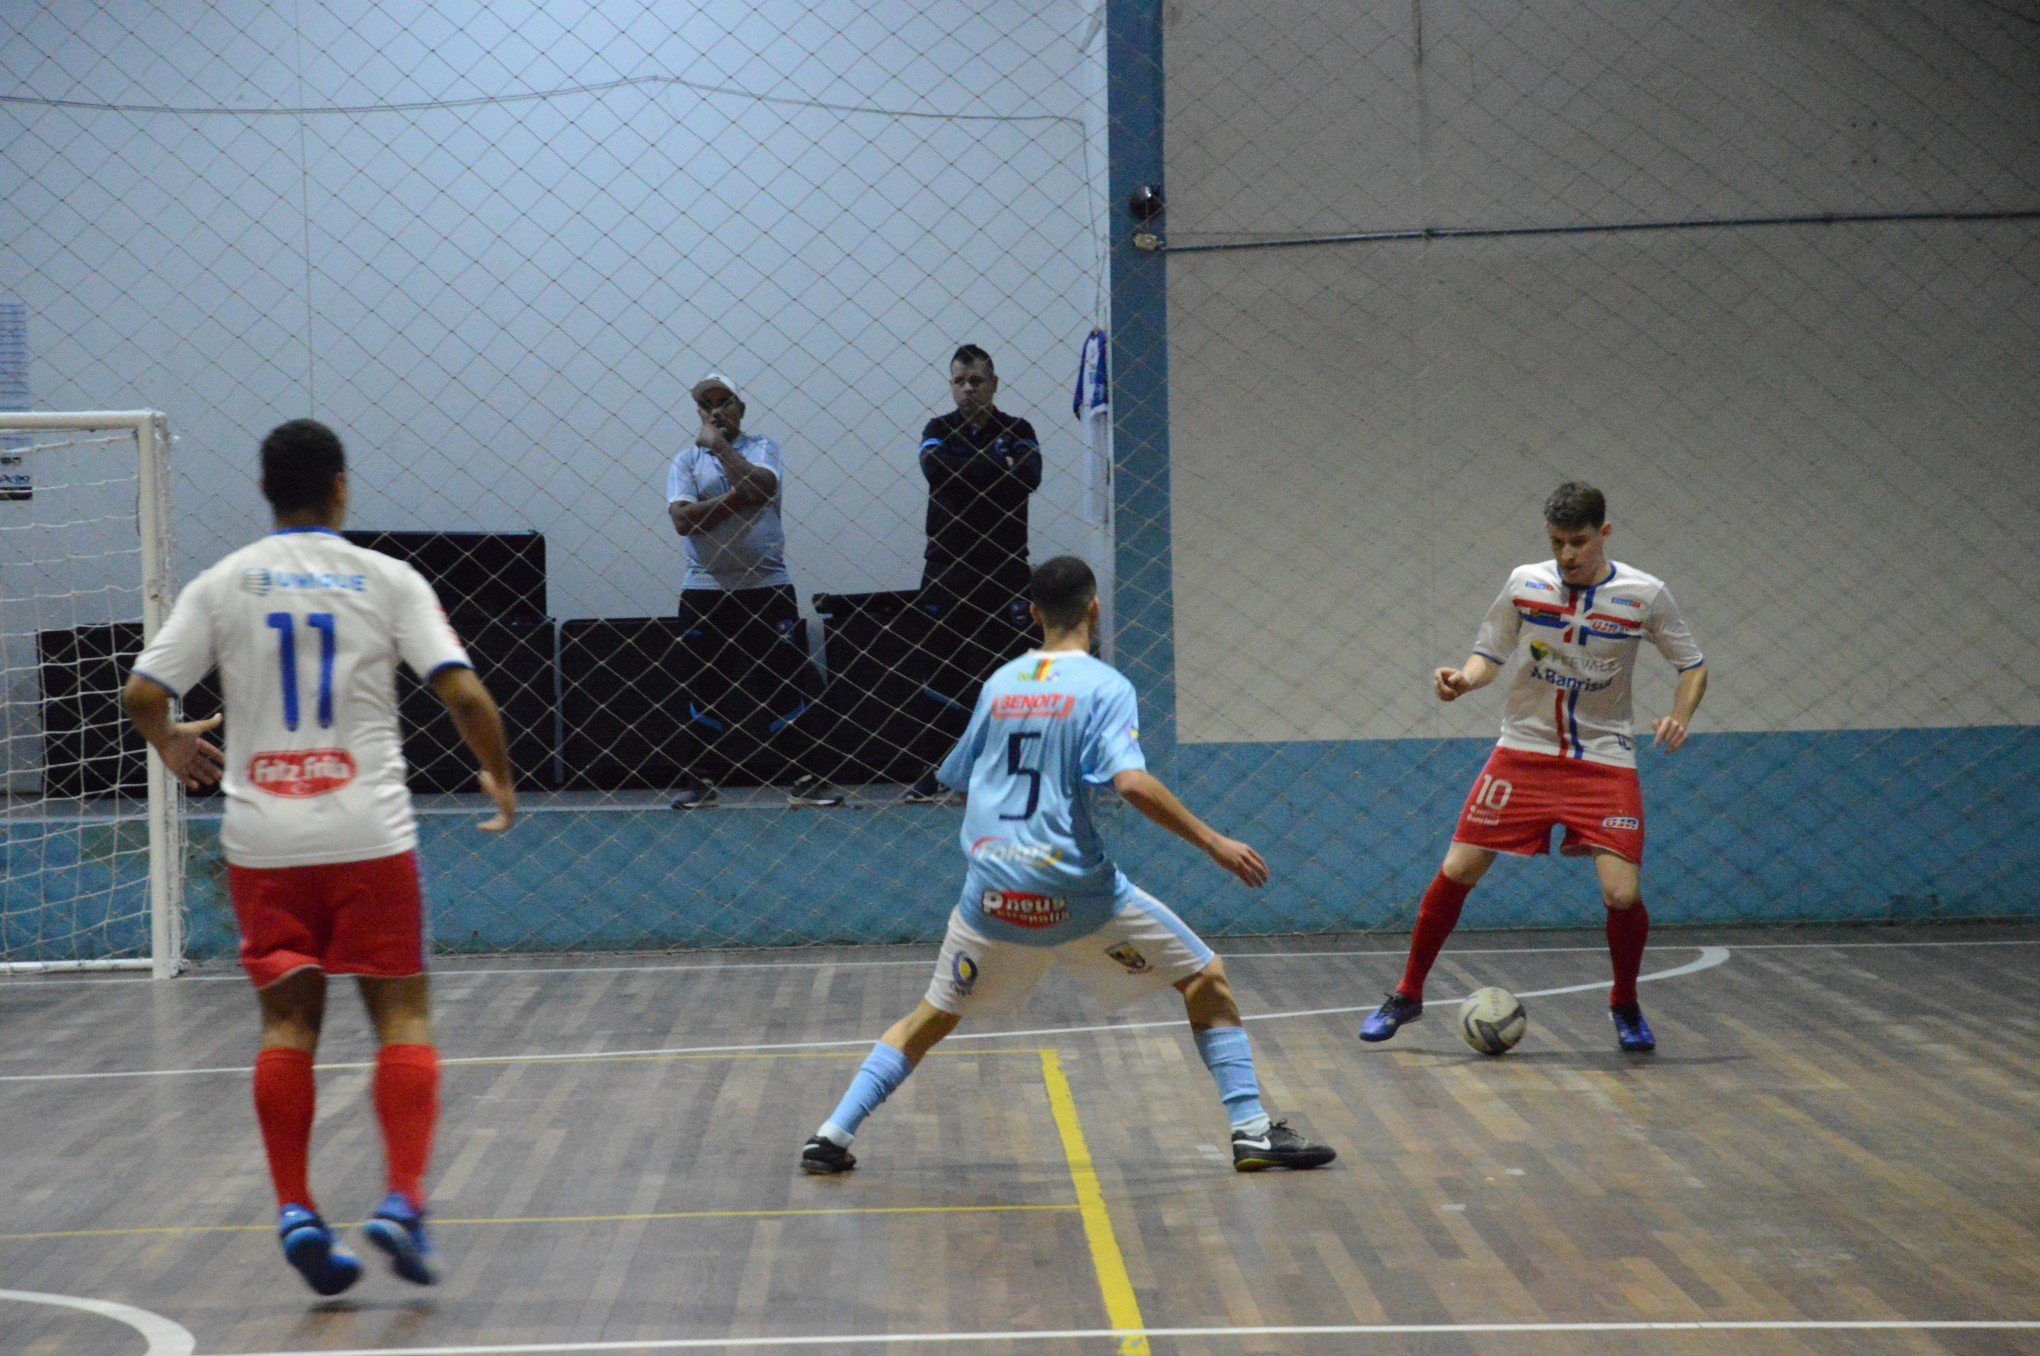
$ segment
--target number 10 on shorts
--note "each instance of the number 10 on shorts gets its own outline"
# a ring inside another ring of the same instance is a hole
[[[1512,783],[1483,772],[1476,787],[1473,799],[1475,804],[1497,812],[1505,808],[1513,793]]]

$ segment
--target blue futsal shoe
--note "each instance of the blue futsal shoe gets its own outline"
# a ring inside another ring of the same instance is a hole
[[[1621,1050],[1633,1052],[1652,1052],[1656,1046],[1654,1034],[1645,1019],[1638,1004],[1630,1004],[1611,1007],[1610,1012]]]
[[[388,1255],[396,1276],[419,1285],[434,1285],[440,1277],[436,1257],[426,1232],[423,1213],[403,1193],[392,1191],[360,1229],[373,1245]]]
[[[297,1205],[287,1205],[279,1213],[278,1233],[285,1258],[318,1294],[330,1297],[344,1292],[359,1280],[362,1270],[359,1260],[337,1245],[333,1232],[316,1212]]]
[[[1424,1009],[1421,1000],[1411,999],[1397,992],[1391,992],[1377,1010],[1364,1020],[1359,1032],[1360,1039],[1369,1042],[1383,1042],[1394,1036],[1402,1024],[1419,1020]]]

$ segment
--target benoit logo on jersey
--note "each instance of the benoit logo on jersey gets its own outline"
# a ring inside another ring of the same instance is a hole
[[[1074,712],[1076,698],[1070,694],[1045,693],[1041,694],[1008,694],[1000,696],[994,703],[990,714],[992,719],[1025,719],[1029,718],[1060,719],[1066,718]]]
[[[356,774],[356,764],[345,749],[327,748],[299,751],[258,752],[250,760],[248,767],[249,782],[259,791],[282,797],[300,798],[319,796],[342,788],[351,783]]]

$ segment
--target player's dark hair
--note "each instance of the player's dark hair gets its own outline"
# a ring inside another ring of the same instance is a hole
[[[347,469],[344,448],[338,436],[324,424],[308,418],[289,421],[274,428],[261,443],[261,491],[277,514],[315,512],[329,507],[334,500],[337,477]]]
[[[1567,481],[1559,486],[1544,503],[1544,517],[1548,525],[1570,531],[1603,526],[1606,516],[1606,500],[1601,491],[1581,481]]]
[[[1097,579],[1086,561],[1074,556],[1064,555],[1053,558],[1033,570],[1028,596],[1040,613],[1046,630],[1071,631],[1083,622],[1089,605],[1097,595]]]
[[[993,360],[987,350],[975,344],[964,344],[957,348],[951,359],[952,366],[959,363],[969,366],[982,366],[988,374],[997,375]]]

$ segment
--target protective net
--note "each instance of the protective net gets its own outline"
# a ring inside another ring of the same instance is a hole
[[[159,534],[164,478],[147,472],[135,419],[108,428],[88,416],[60,416],[70,427],[29,429],[18,416],[0,413],[0,462],[6,477],[0,496],[0,672],[6,698],[0,714],[0,775],[4,775],[4,886],[0,886],[0,969],[15,971],[152,962],[160,940],[175,941],[174,924],[158,935],[151,889],[150,779],[142,745],[120,711],[119,690],[142,639],[147,579],[163,580],[168,558]],[[157,828],[165,881],[178,877],[180,839],[162,835],[177,807],[164,804]],[[154,500],[145,538],[142,504]],[[165,895],[161,906],[175,911],[177,898]]]
[[[0,279],[24,305],[38,398],[67,406],[163,403],[180,429],[178,567],[185,576],[265,530],[252,452],[271,423],[311,411],[348,440],[353,528],[428,572],[506,713],[529,814],[508,840],[477,836],[470,764],[428,692],[404,689],[436,944],[462,950],[666,947],[933,938],[962,879],[956,806],[912,793],[955,736],[984,668],[1030,644],[1012,563],[1077,552],[1105,584],[1105,652],[1138,684],[1149,763],[1215,825],[1263,848],[1277,884],[1251,897],[1120,808],[1104,825],[1128,871],[1209,934],[1396,927],[1433,871],[1500,718],[1501,688],[1442,706],[1429,670],[1459,664],[1509,568],[1544,553],[1538,506],[1568,476],[1607,490],[1617,558],[1669,581],[1715,675],[1688,749],[1645,760],[1652,912],[1666,922],[2030,914],[2040,896],[2033,822],[2040,694],[2012,639],[2040,599],[2034,429],[2040,425],[2040,156],[2032,132],[2040,27],[2022,5],[1826,6],[1817,17],[1724,4],[1071,4],[520,6],[48,9],[0,18],[9,160],[25,188],[0,202]],[[1595,897],[1583,868],[1545,864],[1494,875],[1468,926],[1577,924]],[[217,955],[232,937],[209,830],[194,840],[192,951]],[[1669,710],[1671,670],[1645,649],[1636,699],[1644,723]],[[976,413],[966,343],[989,352],[1002,419]]]

